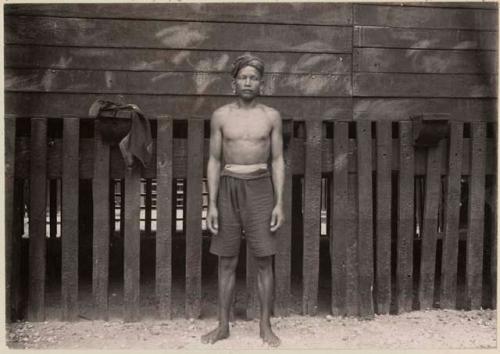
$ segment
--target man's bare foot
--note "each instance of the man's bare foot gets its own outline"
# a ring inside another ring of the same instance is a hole
[[[208,343],[212,344],[220,340],[225,339],[229,337],[229,327],[227,326],[218,326],[217,328],[206,334],[201,337],[201,342],[205,344],[209,344]]]
[[[270,326],[268,325],[261,325],[260,328],[260,337],[262,338],[263,342],[268,344],[269,346],[273,347],[277,347],[281,344],[281,340],[274,334]]]

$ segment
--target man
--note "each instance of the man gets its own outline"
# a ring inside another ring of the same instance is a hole
[[[213,235],[210,252],[219,256],[218,296],[219,300],[219,323],[217,328],[202,337],[203,343],[214,343],[229,336],[229,311],[234,292],[236,269],[242,231],[252,253],[256,260],[258,271],[257,278],[260,307],[260,336],[264,342],[272,346],[278,346],[281,340],[271,330],[270,315],[272,305],[273,283],[272,257],[276,252],[276,237],[275,232],[284,222],[282,195],[284,180],[284,168],[281,115],[276,110],[258,102],[257,98],[263,84],[264,63],[257,57],[247,54],[236,59],[233,65],[233,91],[238,96],[234,102],[221,107],[214,112],[211,119],[210,153],[207,170],[209,197],[209,205],[206,224]],[[270,172],[268,166],[269,160],[272,167]],[[225,164],[221,170],[222,158]]]

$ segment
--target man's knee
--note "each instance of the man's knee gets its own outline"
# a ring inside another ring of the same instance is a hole
[[[221,271],[225,273],[233,273],[236,269],[238,262],[238,256],[234,256],[232,257],[219,257],[219,266]]]
[[[267,272],[271,271],[272,273],[272,256],[266,256],[264,257],[256,257],[256,263],[259,271],[262,272]]]

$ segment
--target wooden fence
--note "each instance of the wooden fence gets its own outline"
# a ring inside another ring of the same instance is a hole
[[[302,312],[308,315],[317,314],[322,193],[327,195],[327,219],[331,269],[331,314],[371,318],[376,313],[402,312],[433,307],[453,308],[457,306],[457,288],[460,236],[466,245],[465,290],[465,308],[477,309],[484,305],[484,296],[495,304],[496,274],[496,163],[495,123],[450,121],[450,135],[435,147],[417,148],[413,146],[413,123],[409,120],[394,122],[302,120],[298,118],[284,120],[286,175],[284,202],[287,222],[278,233],[280,247],[275,259],[275,315],[287,315],[290,308],[292,262],[300,261],[292,257],[292,219],[301,218]],[[153,120],[155,143],[154,163],[151,168],[127,170],[116,147],[110,147],[102,142],[92,120],[70,117],[55,119],[33,116],[20,134],[18,118],[5,117],[7,301],[9,312],[19,306],[19,285],[21,281],[19,256],[25,202],[16,196],[20,181],[29,183],[29,290],[27,301],[28,320],[40,321],[45,319],[46,265],[52,261],[46,255],[47,182],[59,179],[61,184],[61,305],[63,321],[78,319],[79,198],[89,198],[79,192],[79,180],[91,179],[93,220],[92,255],[92,292],[95,305],[94,318],[109,319],[109,236],[113,228],[110,180],[124,179],[125,206],[124,211],[124,320],[133,321],[141,319],[140,295],[140,232],[141,177],[156,180],[155,282],[157,317],[164,319],[172,318],[172,241],[175,231],[174,179],[186,178],[185,213],[185,314],[188,318],[199,317],[203,306],[202,289],[202,259],[208,255],[202,249],[202,209],[203,181],[208,155],[208,126],[203,119],[187,119],[187,135],[180,138],[174,135],[174,127],[181,121],[163,115]],[[246,278],[248,295],[247,316],[255,316],[257,303],[255,295],[255,266],[252,257],[247,257]],[[293,180],[303,177],[302,198],[294,199]],[[56,121],[62,124],[62,136],[52,134],[49,128]],[[328,181],[322,192],[322,179]]]

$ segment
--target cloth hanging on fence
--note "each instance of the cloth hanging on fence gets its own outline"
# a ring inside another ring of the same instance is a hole
[[[118,142],[121,153],[127,167],[132,167],[135,157],[140,160],[144,167],[148,166],[152,158],[153,150],[153,142],[149,120],[144,115],[138,106],[134,104],[127,104],[123,105],[104,100],[96,100],[91,106],[89,110],[89,117],[100,120],[100,134],[105,137],[108,143]],[[121,132],[118,124],[121,123]]]

